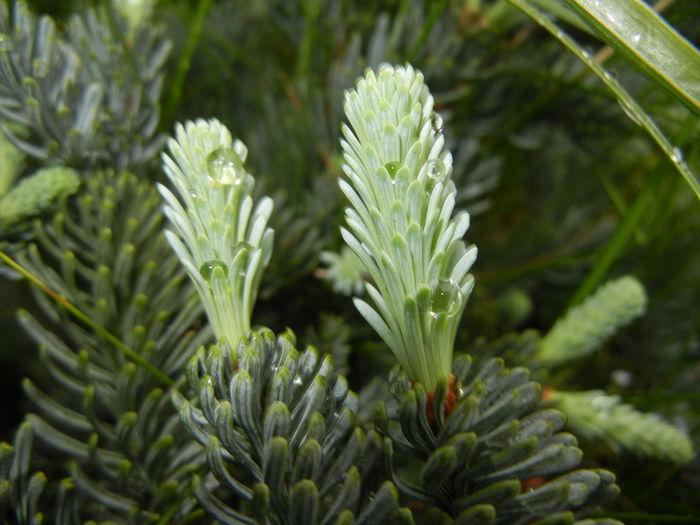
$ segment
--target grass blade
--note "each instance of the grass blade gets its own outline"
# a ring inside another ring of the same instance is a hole
[[[678,98],[693,111],[700,116],[700,52],[646,3],[639,0],[565,0],[563,1],[594,29],[604,41],[652,80],[666,89]]]
[[[20,273],[32,283],[57,302],[62,307],[68,311],[78,319],[90,327],[104,339],[112,344],[126,356],[138,365],[142,367],[166,386],[170,387],[174,386],[174,381],[147,361],[140,355],[132,349],[127,346],[104,328],[100,326],[67,300],[52,290],[35,276],[17,263],[3,252],[0,250],[0,259],[12,268]]]
[[[617,80],[598,63],[572,38],[540,11],[528,0],[509,0],[511,4],[522,10],[556,37],[571,52],[584,62],[604,83],[613,93],[624,110],[630,117],[647,131],[668,157],[686,181],[698,198],[700,198],[700,183],[696,176],[685,161],[682,151],[673,145],[651,118]],[[696,73],[700,74],[700,67]],[[697,87],[700,88],[700,82]]]

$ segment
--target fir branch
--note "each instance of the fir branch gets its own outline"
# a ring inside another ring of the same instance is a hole
[[[176,126],[175,138],[169,141],[171,156],[163,155],[164,169],[180,199],[160,183],[158,189],[166,202],[165,211],[175,231],[166,231],[167,238],[195,285],[217,337],[235,346],[250,331],[250,321],[263,271],[270,259],[273,242],[273,231],[266,225],[273,206],[271,199],[264,197],[253,207],[252,191],[255,179],[243,168],[247,153],[247,147],[238,140],[234,141],[226,128],[216,120],[199,120]]]
[[[217,484],[196,480],[196,491],[202,505],[217,519],[226,524],[257,523],[323,524],[344,523],[354,515],[354,524],[407,522],[398,506],[398,494],[390,481],[375,487],[372,477],[381,461],[382,441],[376,432],[366,433],[354,425],[360,400],[348,387],[345,378],[335,374],[330,356],[320,357],[316,349],[296,350],[294,333],[288,331],[276,337],[268,329],[261,329],[242,342],[236,352],[227,344],[200,349],[188,367],[189,381],[199,399],[199,408],[179,393],[174,394],[184,425],[195,439],[207,448],[209,465]],[[370,490],[378,489],[374,497],[368,499]]]
[[[687,435],[674,426],[664,421],[656,415],[641,412],[629,405],[622,402],[618,396],[610,396],[601,391],[566,392],[554,389],[548,399],[567,415],[568,424],[576,433],[591,439],[601,439],[616,450],[623,449],[638,455],[669,461],[680,465],[688,463],[695,456],[692,443]]]
[[[0,196],[0,233],[26,222],[32,217],[52,210],[59,201],[77,192],[80,182],[79,176],[74,170],[62,167],[54,167],[40,170],[26,178],[16,185],[5,195]]]
[[[0,50],[0,114],[7,120],[27,127],[33,134],[26,139],[13,132],[12,127],[3,124],[0,129],[27,155],[44,162],[58,162],[73,166],[95,166],[106,162],[122,168],[145,162],[155,156],[162,146],[162,137],[154,136],[159,116],[159,100],[163,76],[162,69],[171,45],[162,38],[162,30],[149,24],[139,26],[131,42],[133,50],[124,45],[116,45],[129,30],[127,21],[119,16],[116,24],[111,24],[109,8],[89,9],[71,18],[67,38],[57,33],[54,21],[48,16],[35,17],[23,1],[17,1],[10,12],[4,2],[0,7],[0,32],[2,39]],[[134,51],[146,59],[128,60]]]
[[[194,294],[161,232],[160,201],[153,185],[130,174],[94,173],[85,183],[83,193],[72,203],[66,203],[50,222],[34,224],[37,243],[17,252],[16,258],[30,273],[51,287],[64,304],[68,302],[83,312],[87,320],[77,321],[60,308],[36,295],[49,320],[61,326],[60,336],[43,326],[31,314],[21,313],[20,322],[40,346],[40,358],[51,380],[46,386],[24,381],[25,392],[38,412],[26,417],[43,445],[38,454],[50,449],[55,470],[75,483],[79,522],[96,517],[135,525],[170,514],[174,524],[192,514],[195,500],[190,491],[191,473],[200,469],[200,447],[185,434],[168,396],[159,386],[159,380],[104,342],[98,334],[107,331],[171,384],[181,382],[184,363],[194,347],[209,337],[206,329],[197,334],[188,329],[201,313]]]
[[[32,472],[31,460],[34,437],[34,430],[30,423],[24,422],[18,429],[12,446],[0,442],[0,518],[3,523],[16,523],[20,525],[37,525],[44,522],[45,517],[52,515],[51,503],[56,511],[55,515],[56,523],[63,525],[76,525],[80,523],[76,507],[75,488],[70,479],[64,479],[59,482],[56,491],[49,500],[46,494],[48,479],[42,471]]]
[[[451,153],[444,152],[443,119],[433,111],[433,99],[424,83],[422,74],[409,67],[382,66],[377,73],[370,71],[357,82],[357,89],[346,93],[345,107],[351,127],[343,126],[344,171],[349,181],[341,181],[340,186],[353,207],[346,210],[346,219],[350,230],[342,229],[343,237],[375,281],[366,288],[376,307],[355,298],[358,310],[386,342],[410,376],[432,390],[439,381],[449,378],[453,342],[466,301],[473,287],[473,277],[467,273],[476,256],[475,247],[467,248],[461,239],[469,225],[469,214],[461,212],[451,219],[457,189],[450,179],[452,164]]]
[[[609,337],[619,329],[644,313],[646,306],[646,294],[640,282],[633,277],[627,276],[607,283],[580,305],[571,309],[564,317],[560,319],[543,339],[535,357],[546,366],[556,366],[586,355],[595,350]]]
[[[174,382],[167,376],[160,371],[145,360],[138,354],[113,335],[95,322],[63,297],[59,295],[30,272],[17,263],[5,253],[0,250],[0,257],[3,261],[30,281],[63,308],[70,312],[74,317],[84,323],[118,349],[126,356],[137,364],[145,369],[166,386],[173,386]]]
[[[403,370],[394,368],[388,387],[398,402],[398,424],[390,425],[385,430],[400,453],[397,460],[388,459],[391,478],[406,496],[435,506],[460,523],[575,523],[575,516],[584,516],[591,509],[615,497],[619,490],[611,473],[603,470],[575,470],[582,456],[574,436],[561,432],[565,419],[561,412],[549,409],[537,410],[540,386],[529,380],[528,372],[522,368],[506,369],[500,359],[489,359],[476,366],[468,356],[456,358],[453,364],[454,384],[441,383],[432,396],[419,384],[413,385]],[[419,477],[406,478],[400,467],[404,462],[414,462],[412,470],[421,472]]]

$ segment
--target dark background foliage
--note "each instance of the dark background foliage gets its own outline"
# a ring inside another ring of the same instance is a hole
[[[661,179],[629,242],[620,247],[604,278],[633,273],[645,286],[650,297],[647,315],[620,333],[596,354],[564,370],[558,384],[573,388],[603,388],[648,411],[660,413],[689,432],[695,443],[700,443],[700,213],[697,199],[650,139],[626,115],[606,88],[573,56],[513,7],[498,2],[416,1],[357,2],[191,1],[158,1],[154,19],[164,21],[174,45],[163,95],[161,130],[169,134],[176,120],[216,116],[249,146],[249,169],[260,179],[259,190],[275,197],[276,248],[253,321],[280,330],[289,325],[323,350],[348,356],[348,377],[355,388],[392,366],[392,359],[355,312],[351,302],[315,276],[320,250],[338,250],[342,200],[335,182],[340,173],[338,141],[342,93],[365,68],[382,62],[411,63],[423,70],[446,122],[446,136],[457,161],[454,177],[460,190],[460,205],[473,213],[468,239],[480,249],[474,272],[477,284],[460,331],[457,348],[467,348],[476,338],[494,339],[513,331],[531,328],[546,332],[563,312],[655,173]],[[583,442],[586,466],[612,469],[623,493],[611,507],[630,523],[655,523],[659,514],[700,516],[700,459],[682,468],[614,452],[602,444]],[[26,283],[1,281],[0,382],[4,408],[0,414],[0,439],[10,439],[24,407],[18,380],[38,374],[34,346],[14,323],[14,310],[32,304]],[[700,132],[699,120],[633,70],[621,59],[613,55],[605,64],[672,137],[691,128],[684,150],[690,165],[699,170]],[[695,0],[669,1],[664,16],[691,41],[700,44],[700,7]],[[63,19],[89,2],[34,0],[34,9]],[[579,40],[597,52],[602,46],[587,35],[574,32]],[[631,373],[631,385],[616,383],[615,370]],[[181,61],[190,41],[194,46],[191,62]],[[156,162],[151,171],[154,180],[161,178]],[[205,14],[200,28],[195,25],[200,13]]]

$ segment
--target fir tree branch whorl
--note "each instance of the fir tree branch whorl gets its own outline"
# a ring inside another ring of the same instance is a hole
[[[528,371],[523,368],[507,369],[501,359],[487,359],[476,365],[468,355],[454,359],[452,371],[456,382],[454,391],[441,383],[431,396],[422,385],[414,385],[404,372],[396,367],[389,380],[389,390],[398,402],[398,421],[386,425],[385,433],[392,437],[389,460],[390,478],[404,495],[439,508],[459,523],[573,523],[590,508],[607,502],[619,493],[614,475],[604,470],[576,470],[582,456],[575,437],[561,430],[565,421],[564,415],[556,409],[537,409],[541,386],[530,380]],[[410,461],[420,468],[420,477],[406,478],[402,466]],[[538,483],[526,490],[533,478]],[[572,513],[565,520],[559,513]],[[399,459],[392,459],[395,452]]]
[[[399,519],[406,509],[399,509],[398,492],[391,482],[373,479],[382,462],[382,439],[376,431],[365,432],[355,424],[360,398],[348,388],[347,380],[335,372],[330,356],[320,356],[312,346],[302,351],[296,349],[296,338],[290,329],[276,337],[269,329],[252,331],[250,337],[241,342],[236,354],[228,344],[200,349],[190,361],[187,373],[201,409],[175,390],[173,397],[187,431],[207,449],[207,458],[214,480],[195,480],[195,491],[202,505],[221,522],[228,525],[247,523],[287,523],[291,525],[316,525],[336,523],[372,524],[406,522]],[[237,356],[239,364],[235,368],[233,359]],[[374,491],[374,498],[366,497]]]
[[[343,238],[356,254],[375,283],[365,285],[375,307],[359,299],[354,299],[358,310],[386,342],[410,377],[433,391],[439,381],[448,381],[455,334],[468,297],[473,287],[473,277],[467,273],[476,257],[476,247],[466,246],[462,239],[469,225],[469,215],[463,211],[451,217],[455,202],[456,187],[451,180],[452,156],[444,147],[442,118],[433,111],[433,99],[423,81],[423,75],[410,66],[394,67],[384,65],[376,73],[369,70],[345,96],[345,110],[351,127],[343,126],[344,171],[348,181],[342,179],[339,185],[353,207],[345,210],[348,229],[342,229]]]
[[[177,124],[175,138],[168,141],[170,156],[163,154],[164,169],[178,196],[162,185],[157,185],[165,201],[165,212],[172,224],[174,231],[166,231],[166,236],[196,286],[216,336],[236,348],[239,341],[249,333],[252,313],[263,272],[270,259],[273,243],[273,231],[266,225],[273,207],[272,199],[264,197],[254,207],[251,195],[255,179],[243,168],[248,149],[240,140],[233,140],[228,129],[216,119]]]

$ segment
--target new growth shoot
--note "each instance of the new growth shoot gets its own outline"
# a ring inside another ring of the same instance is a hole
[[[394,67],[384,65],[376,72],[369,70],[345,96],[345,109],[350,126],[343,126],[344,172],[348,180],[340,180],[340,187],[353,206],[346,209],[347,229],[342,229],[343,238],[362,262],[374,282],[365,286],[375,306],[355,297],[356,307],[391,349],[408,375],[432,391],[440,381],[448,382],[450,376],[454,338],[468,297],[473,287],[473,277],[467,273],[476,257],[476,247],[466,245],[462,239],[469,225],[469,214],[461,211],[452,218],[456,189],[451,179],[452,157],[445,147],[443,118],[433,110],[433,99],[424,83],[422,74],[410,66]]]
[[[159,184],[159,190],[166,202],[165,211],[173,226],[173,231],[166,231],[166,236],[195,284],[217,338],[226,341],[235,349],[242,338],[248,335],[252,313],[263,272],[271,256],[274,232],[266,225],[273,207],[271,198],[263,197],[254,208],[252,196],[254,180],[244,167],[248,149],[240,140],[232,140],[229,130],[216,119],[207,121],[199,120],[177,125],[175,137],[168,142],[170,155],[163,154],[164,169],[179,198],[165,186]]]

